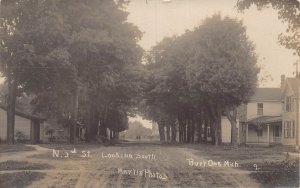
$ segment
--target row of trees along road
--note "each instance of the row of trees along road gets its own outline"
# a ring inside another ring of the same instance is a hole
[[[237,133],[236,124],[237,108],[241,103],[246,102],[253,93],[257,82],[257,75],[259,71],[256,64],[257,57],[254,51],[254,46],[247,36],[245,28],[241,22],[227,17],[223,18],[218,14],[204,20],[202,24],[191,31],[186,31],[183,35],[166,38],[156,45],[148,54],[146,58],[147,62],[147,66],[146,82],[143,89],[143,100],[140,105],[144,115],[157,123],[159,128],[161,142],[176,140],[176,124],[179,124],[179,141],[186,143],[194,142],[194,136],[196,132],[201,135],[203,130],[201,125],[205,126],[204,138],[207,136],[207,126],[211,127],[213,143],[217,146],[221,141],[221,115],[226,115],[231,123],[232,131],[232,144],[237,146]],[[201,137],[197,137],[201,141]]]
[[[140,64],[142,49],[136,44],[143,34],[133,25],[126,22],[128,13],[123,10],[124,0],[115,1],[89,0],[90,1],[74,0],[1,0],[0,10],[0,58],[1,74],[5,79],[8,86],[7,113],[7,143],[14,143],[14,120],[16,97],[21,93],[27,93],[34,97],[32,103],[36,108],[35,110],[42,113],[48,117],[60,120],[71,120],[72,124],[70,128],[70,142],[74,144],[75,136],[75,125],[78,120],[83,120],[88,127],[87,132],[89,140],[94,140],[100,122],[101,127],[100,134],[106,137],[106,128],[110,128],[114,133],[127,129],[127,116],[132,113],[138,97],[142,72]]]
[[[106,127],[115,132],[125,130],[128,126],[127,116],[135,112],[135,107],[139,103],[140,111],[147,117],[158,123],[162,141],[176,141],[176,133],[175,124],[179,123],[179,141],[184,142],[194,142],[194,132],[201,134],[203,124],[212,128],[214,144],[220,143],[221,116],[224,112],[228,117],[232,125],[233,144],[236,145],[236,107],[247,100],[251,96],[256,85],[258,69],[256,65],[256,58],[253,45],[246,36],[246,31],[241,22],[228,18],[221,18],[220,14],[206,19],[203,24],[192,31],[187,31],[184,35],[166,38],[156,46],[152,50],[146,57],[147,65],[143,67],[140,63],[143,51],[137,44],[142,35],[140,31],[134,25],[127,23],[127,13],[123,11],[124,1],[120,0],[115,3],[111,1],[90,0],[86,2],[79,0],[1,0],[0,31],[0,58],[1,73],[5,78],[8,86],[7,113],[7,137],[8,143],[14,143],[14,113],[17,94],[26,93],[34,96],[32,101],[37,111],[49,117],[63,121],[72,119],[70,142],[74,144],[75,125],[78,119],[84,121],[87,126],[87,139],[94,140],[100,124],[100,134],[107,138]],[[164,127],[166,127],[167,138],[165,138]]]

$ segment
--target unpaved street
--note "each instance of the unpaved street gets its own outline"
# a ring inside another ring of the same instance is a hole
[[[116,146],[107,146],[91,147],[90,149],[84,148],[85,150],[90,152],[89,156],[81,154],[83,149],[77,149],[77,154],[70,153],[66,158],[64,150],[60,150],[60,157],[53,157],[53,150],[39,150],[34,152],[30,151],[30,156],[23,154],[27,158],[20,159],[20,157],[16,158],[18,160],[40,163],[46,163],[52,165],[54,169],[36,170],[46,174],[43,178],[32,183],[30,187],[74,187],[79,188],[120,187],[260,187],[255,181],[249,177],[249,173],[235,166],[229,167],[221,159],[219,165],[204,164],[210,160],[208,156],[200,156],[195,150],[179,146],[163,146],[158,144],[142,143],[126,143]],[[197,166],[190,166],[188,159],[199,162]],[[3,155],[1,161],[5,160]],[[6,155],[6,160],[10,157]]]

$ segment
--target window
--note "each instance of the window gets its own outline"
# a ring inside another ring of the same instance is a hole
[[[286,112],[292,112],[293,111],[293,107],[292,96],[287,96],[286,99]]]
[[[295,121],[293,120],[289,121],[285,121],[284,126],[284,137],[287,138],[295,138]]]
[[[257,103],[257,115],[263,115],[263,103]]]

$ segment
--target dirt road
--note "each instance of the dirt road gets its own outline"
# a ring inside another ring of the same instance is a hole
[[[43,179],[34,182],[30,187],[65,187],[88,188],[111,187],[261,187],[254,180],[250,178],[248,172],[240,169],[237,163],[233,161],[226,161],[226,159],[218,161],[214,161],[207,157],[196,155],[196,150],[178,146],[163,146],[158,144],[136,143],[126,143],[121,145],[108,147],[102,146],[83,150],[78,148],[75,155],[68,150],[55,150],[56,154],[51,150],[38,151],[34,154],[28,157],[23,159],[23,161],[46,163],[55,167],[52,169],[42,170],[46,175]]]

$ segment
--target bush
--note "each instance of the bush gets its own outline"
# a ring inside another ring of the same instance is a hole
[[[16,142],[19,143],[25,143],[25,139],[26,141],[25,136],[25,135],[23,131],[16,130],[18,131],[15,132]]]

